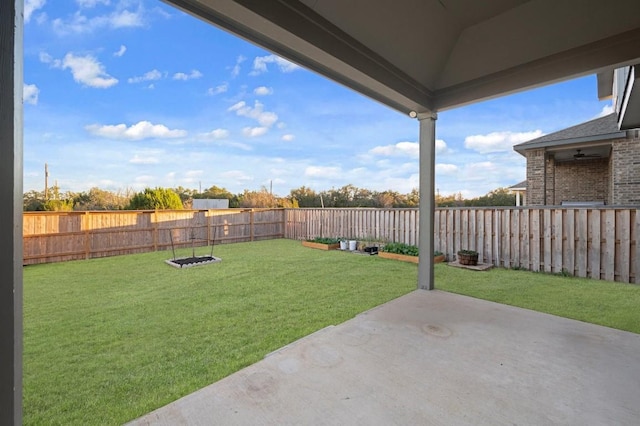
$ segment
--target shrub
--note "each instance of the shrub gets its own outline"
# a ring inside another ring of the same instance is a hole
[[[133,196],[127,209],[134,210],[173,209],[183,209],[182,201],[177,193],[169,189],[161,188],[146,188],[143,192],[139,192]]]

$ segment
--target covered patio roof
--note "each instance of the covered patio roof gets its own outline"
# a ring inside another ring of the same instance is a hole
[[[636,0],[488,0],[480,2],[473,0],[268,0],[164,0],[193,14],[404,113],[420,119],[421,211],[420,251],[428,255],[433,252],[433,190],[435,127],[435,112],[502,95],[587,74],[609,72],[619,67],[640,63],[640,3]],[[0,227],[3,237],[0,241],[0,288],[0,418],[3,424],[21,424],[22,286],[22,108],[23,0],[0,2],[0,205]],[[428,260],[420,265],[420,280],[433,284],[430,256],[425,256]]]

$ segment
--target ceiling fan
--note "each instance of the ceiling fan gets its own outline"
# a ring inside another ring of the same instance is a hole
[[[599,158],[602,156],[599,154],[585,154],[581,152],[583,150],[579,149],[576,149],[577,153],[573,155],[574,159],[579,160],[584,159],[595,158]]]

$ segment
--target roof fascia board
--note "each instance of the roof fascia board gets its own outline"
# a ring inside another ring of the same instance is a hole
[[[508,94],[594,73],[637,63],[640,59],[640,27],[617,35],[508,69],[485,76],[462,84],[440,89],[435,92],[435,110],[440,111]]]
[[[525,143],[513,146],[514,150],[523,155],[525,151],[532,149],[566,146],[576,144],[584,144],[584,143],[618,139],[626,137],[626,131],[620,131],[620,132],[605,134],[566,139],[558,141],[549,141],[534,143]]]
[[[640,109],[640,73],[637,73],[638,65],[630,66],[630,69],[623,94],[621,94],[622,98],[622,102],[618,117],[618,125],[621,130],[628,130],[640,127],[640,119],[639,115]]]

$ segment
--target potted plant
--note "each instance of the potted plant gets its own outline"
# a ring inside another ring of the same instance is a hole
[[[340,240],[336,238],[317,237],[312,239],[302,241],[302,245],[306,247],[324,250],[334,250],[340,248]]]
[[[457,258],[458,262],[462,265],[469,265],[473,266],[477,265],[478,261],[478,252],[473,250],[468,250],[464,249],[457,252]]]

